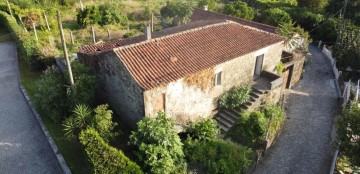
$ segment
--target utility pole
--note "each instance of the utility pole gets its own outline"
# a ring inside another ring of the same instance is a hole
[[[154,13],[152,13],[151,16],[151,32],[154,32]]]
[[[59,11],[57,11],[57,16],[59,28],[60,30],[61,40],[63,48],[64,55],[66,62],[69,75],[71,86],[71,87],[73,91],[74,92],[75,92],[74,83],[74,81],[71,67],[68,55],[65,39],[62,25],[61,18]]]
[[[96,43],[96,39],[94,27],[93,26],[91,27],[92,33],[92,37],[94,45]]]
[[[6,0],[7,6],[10,14],[13,18],[13,14],[8,0]]]

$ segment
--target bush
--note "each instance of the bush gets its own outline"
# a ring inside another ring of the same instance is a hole
[[[41,77],[39,81],[37,82],[36,87],[34,98],[34,102],[39,109],[43,112],[45,116],[49,117],[52,121],[57,122],[63,119],[64,115],[66,115],[67,108],[66,101],[66,89],[64,85],[64,80],[61,75],[57,72],[55,68],[51,67],[51,68],[47,69]]]
[[[137,149],[136,153],[140,161],[144,162],[146,167],[149,172],[157,174],[170,173],[186,173],[186,164],[184,160],[183,145],[180,140],[180,138],[174,129],[174,121],[166,116],[163,112],[159,112],[157,118],[151,118],[147,117],[142,120],[138,123],[138,130],[132,133],[130,137],[130,143],[138,148]]]
[[[85,105],[77,105],[73,112],[73,116],[70,117],[65,120],[63,125],[64,127],[65,134],[67,138],[72,139],[77,138],[80,132],[85,129],[92,128],[96,130],[102,138],[108,141],[115,137],[118,133],[113,133],[112,131],[117,124],[112,122],[112,111],[108,109],[108,105],[106,104],[97,106],[93,113],[89,107]]]
[[[28,63],[34,67],[38,64],[38,56],[37,56],[39,51],[37,43],[29,33],[25,32],[24,28],[17,24],[16,20],[12,17],[6,13],[2,11],[0,11],[0,20],[4,25],[10,32],[12,37],[15,41],[16,42],[21,54],[25,56],[27,59]]]
[[[213,119],[207,118],[196,122],[192,122],[188,128],[187,127],[186,131],[193,140],[200,140],[198,141],[210,140],[215,139],[218,135],[220,131],[216,123]]]
[[[98,132],[94,129],[91,128],[86,130],[82,131],[79,138],[81,143],[85,148],[87,154],[94,168],[94,173],[102,173],[107,174],[118,173],[139,174],[143,173],[138,165],[130,160],[129,158],[124,155],[122,151],[108,145],[100,136]]]
[[[172,25],[178,25],[183,24],[188,22],[193,12],[193,10],[191,6],[188,2],[180,0],[176,1],[173,1],[169,2],[166,6],[162,7],[160,11],[161,16],[165,19],[168,19],[165,21],[171,21],[172,23]]]
[[[101,22],[102,18],[102,16],[98,6],[87,6],[83,11],[79,10],[77,16],[77,22],[80,26],[85,28],[87,26],[94,24],[98,24]]]
[[[128,21],[127,16],[121,13],[121,10],[119,10],[120,6],[115,3],[107,3],[105,4],[100,6],[99,9],[101,13],[102,17],[101,22],[99,22],[100,25],[115,24],[120,24],[124,26],[127,25]]]
[[[69,102],[68,100],[69,108],[69,109],[73,110],[76,105],[79,104],[86,104],[92,107],[94,106],[95,100],[95,93],[97,89],[98,85],[97,84],[96,78],[92,73],[89,68],[82,64],[78,61],[73,61],[71,65],[74,79],[75,88],[75,92],[74,92],[69,89],[68,90]],[[69,83],[70,82],[68,74],[66,73],[65,77],[67,78],[67,82]]]
[[[240,118],[239,119],[235,124],[227,133],[226,137],[230,137],[235,141],[247,146],[252,147],[256,147],[261,146],[264,142],[266,134],[268,124],[268,120],[263,113],[259,112],[260,111],[256,111],[254,112],[250,112],[242,113]]]
[[[286,12],[278,8],[270,8],[272,9],[265,10],[263,14],[262,13],[261,21],[269,25],[272,25],[277,27],[281,24],[286,23],[291,23],[292,21],[292,20],[289,14]]]
[[[240,18],[243,18],[248,20],[252,20],[254,17],[254,10],[250,7],[246,3],[239,0],[236,0],[236,1],[228,3],[225,7],[224,9],[224,13],[228,15]]]
[[[220,97],[219,102],[220,107],[223,108],[231,109],[238,108],[243,104],[249,101],[251,92],[252,91],[250,86],[248,85],[241,85],[243,86],[235,87],[226,92]]]
[[[281,106],[275,105],[265,105],[263,109],[262,109],[264,114],[266,118],[270,119],[270,121],[268,131],[268,140],[275,138],[275,136],[279,131],[283,123],[285,114],[282,109]]]
[[[345,154],[354,165],[359,166],[360,166],[360,132],[360,108],[357,103],[353,103],[350,107],[351,108],[344,108],[342,112],[342,115],[336,120],[336,124],[338,137],[337,137],[340,143],[338,148],[340,149],[341,153]]]
[[[243,173],[247,173],[251,165],[255,158],[255,156],[251,148],[246,147],[237,145],[233,143],[224,141],[225,140],[216,139],[218,140],[202,141],[188,141],[185,147],[185,151],[186,157],[190,164],[202,166],[206,173],[217,174],[221,173],[228,174]]]
[[[215,11],[216,10],[217,0],[199,0],[198,5],[197,4],[198,8],[203,9],[203,8],[206,4],[208,6],[208,10],[213,11]]]

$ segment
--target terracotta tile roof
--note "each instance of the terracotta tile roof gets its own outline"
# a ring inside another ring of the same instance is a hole
[[[140,42],[145,41],[145,39],[144,35],[139,35],[141,36],[136,36],[131,38],[118,40],[117,41],[107,42],[103,42],[95,44],[80,47],[78,52],[85,54],[98,54],[103,52],[112,51],[113,48],[119,47]],[[202,27],[208,25],[217,23],[226,21],[222,19],[219,20],[215,20],[199,21],[192,22],[185,25],[180,25],[180,26],[163,29],[159,31],[155,32],[152,33],[152,38],[158,38],[169,35],[185,31],[191,29]]]
[[[145,90],[151,89],[176,80],[189,75],[225,62],[276,43],[283,41],[285,39],[278,35],[258,30],[230,21],[207,25],[202,27],[188,30],[163,37],[125,46],[119,48],[115,48],[114,51],[126,67],[137,83]]]
[[[194,9],[193,12],[193,14],[190,19],[192,21],[190,22],[205,20],[218,20],[223,19],[233,21],[238,23],[244,25],[256,28],[257,29],[272,33],[276,33],[276,27],[271,26],[264,24],[259,23],[251,21],[226,15],[219,13],[207,11],[200,9]]]

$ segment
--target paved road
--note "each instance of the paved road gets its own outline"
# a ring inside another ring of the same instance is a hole
[[[63,173],[56,158],[52,150],[35,118],[19,88],[18,79],[18,65],[16,55],[16,48],[14,44],[0,44],[0,174],[50,174]]]
[[[283,131],[279,138],[277,143],[269,150],[256,169],[255,173],[260,174],[316,174],[329,173],[333,152],[331,144],[332,141],[331,134],[334,122],[334,118],[338,113],[339,109],[336,92],[334,86],[334,76],[332,73],[331,66],[327,59],[317,48],[310,46],[309,50],[312,55],[311,64],[306,67],[306,71],[303,80],[291,90],[286,104],[287,112],[287,117]]]

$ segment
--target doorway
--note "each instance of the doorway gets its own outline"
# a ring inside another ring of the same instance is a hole
[[[264,54],[257,56],[256,59],[254,74],[254,79],[255,79],[260,76],[262,69],[263,64]]]

